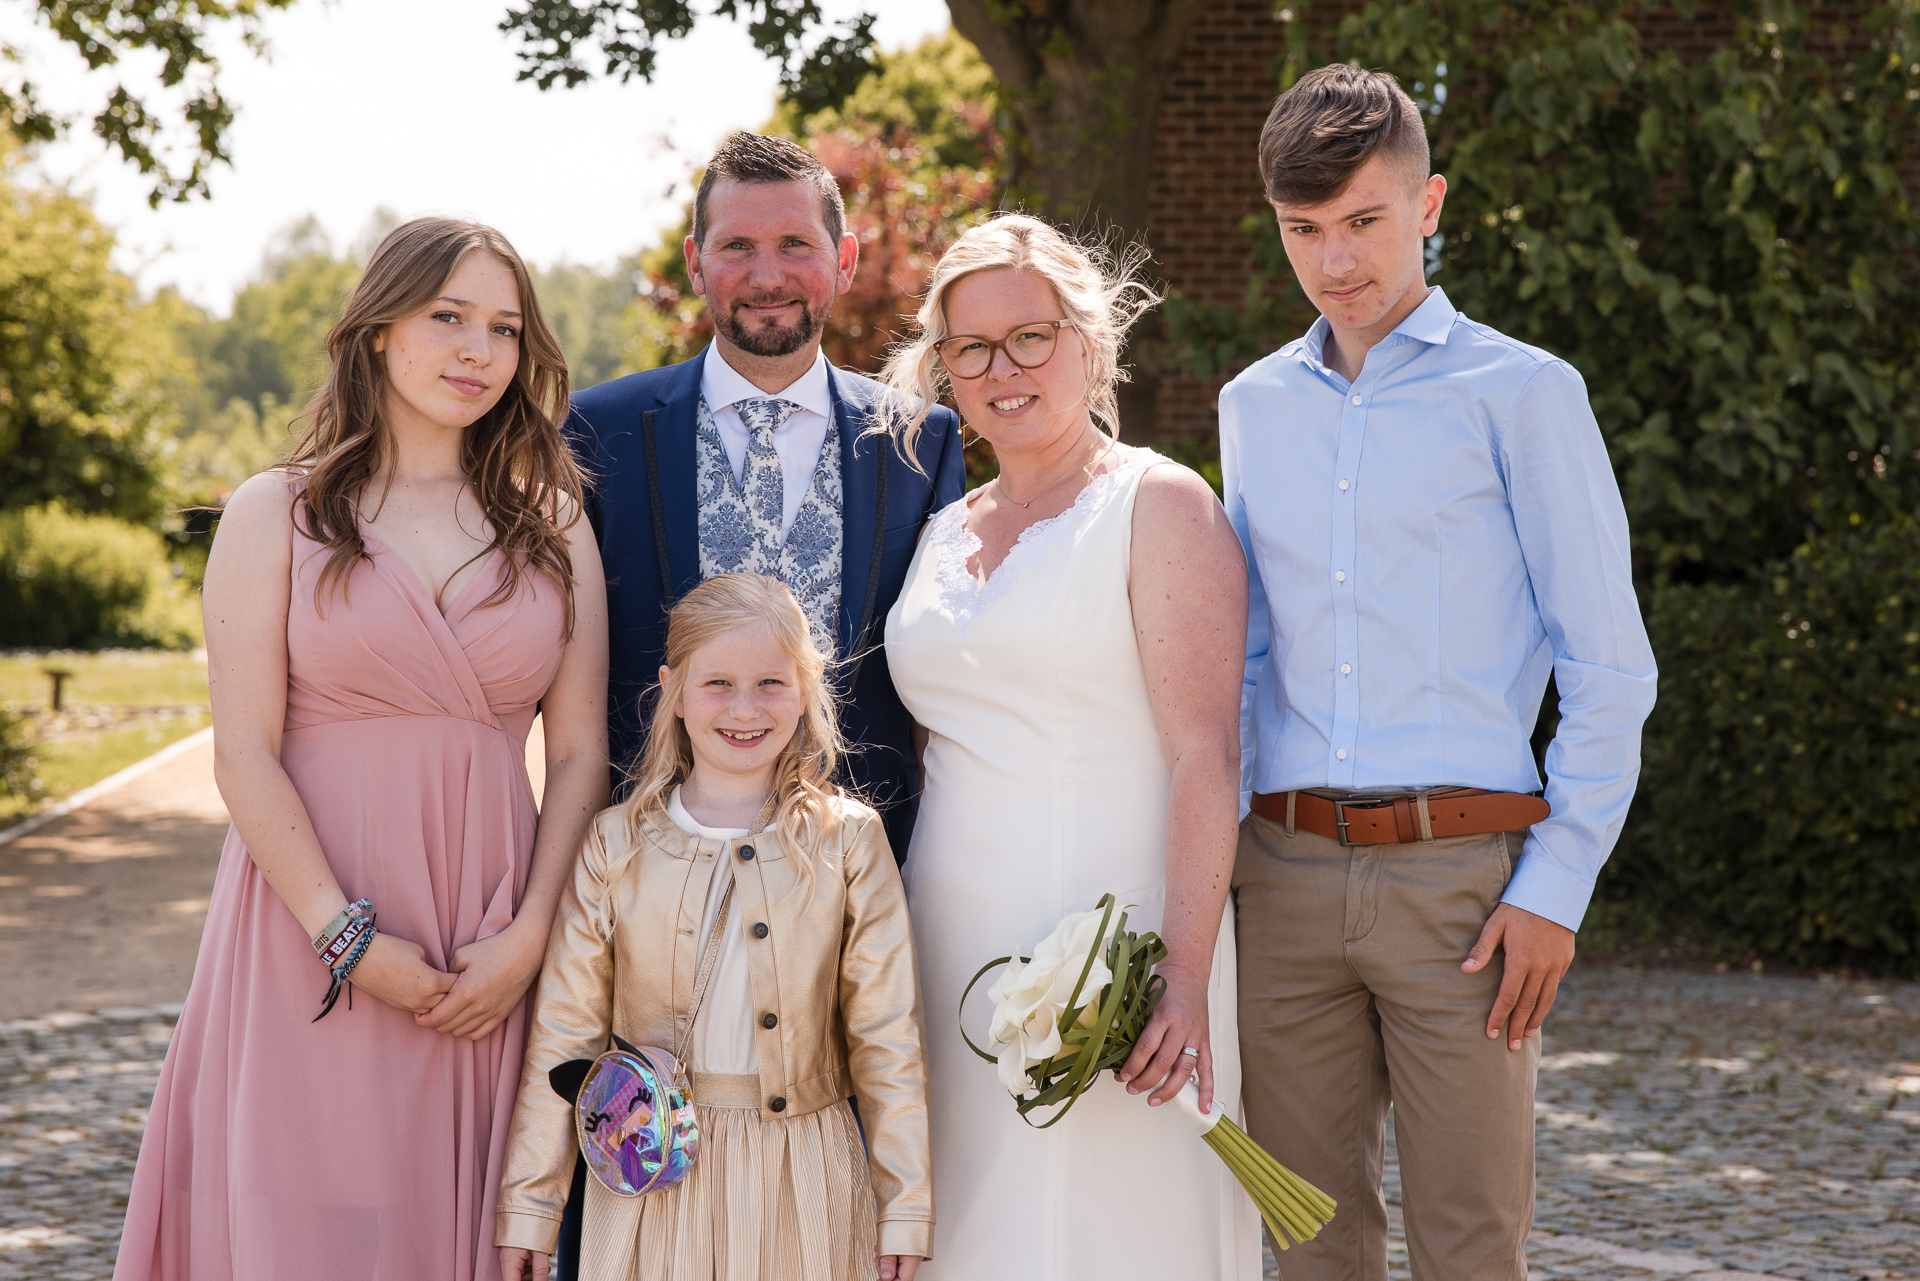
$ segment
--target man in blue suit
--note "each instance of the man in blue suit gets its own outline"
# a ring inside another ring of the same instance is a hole
[[[794,589],[825,647],[842,660],[843,731],[852,746],[846,779],[883,813],[896,858],[905,857],[917,790],[908,716],[893,688],[881,643],[884,618],[901,589],[920,529],[929,516],[964,493],[962,442],[954,414],[937,407],[909,460],[892,439],[866,433],[878,383],[827,363],[819,341],[835,296],[851,288],[859,256],[836,182],[813,154],[785,140],[738,132],[721,144],[697,190],[693,231],[683,246],[694,291],[706,299],[716,332],[712,345],[691,361],[622,378],[577,394],[568,434],[592,481],[587,507],[607,572],[611,629],[609,729],[616,781],[642,748],[651,709],[645,697],[663,660],[668,608],[682,593],[714,573],[754,570],[782,578]]]
[[[882,813],[896,859],[906,856],[919,790],[909,717],[893,687],[881,642],[884,617],[899,594],[923,523],[965,491],[961,433],[951,410],[935,408],[909,459],[893,438],[867,434],[878,383],[826,363],[819,342],[834,299],[852,287],[859,241],[846,231],[844,206],[834,178],[813,154],[785,140],[736,132],[714,154],[696,193],[693,231],[683,245],[693,290],[706,299],[715,330],[714,343],[693,360],[608,382],[575,395],[567,434],[591,481],[586,505],[606,569],[610,627],[609,731],[616,792],[643,747],[652,708],[646,695],[663,663],[668,609],[679,596],[712,574],[753,570],[782,578],[796,593],[822,646],[841,660],[842,729],[850,745],[845,780]],[[576,1277],[585,1170],[580,1165],[562,1224],[559,1275]]]

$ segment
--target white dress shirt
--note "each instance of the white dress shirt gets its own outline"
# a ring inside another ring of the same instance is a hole
[[[812,482],[829,426],[832,404],[825,354],[817,352],[813,364],[794,382],[779,392],[764,392],[728,364],[715,344],[710,344],[704,358],[701,389],[736,480],[742,481],[751,436],[734,406],[747,399],[782,399],[800,407],[774,434],[774,449],[780,460],[784,492],[782,538],[790,530]]]
[[[700,1072],[744,1075],[758,1072],[758,1066],[747,937],[741,922],[741,906],[737,901],[729,911],[729,920],[694,1028],[691,1049],[691,1069]],[[668,798],[667,817],[685,833],[724,841],[749,835],[749,828],[714,828],[697,822],[685,807],[678,785]],[[704,903],[697,955],[703,956],[728,885],[733,883],[731,862],[723,854]]]
[[[1541,786],[1529,741],[1550,671],[1556,678],[1561,719],[1546,761],[1551,817],[1533,827],[1503,900],[1578,929],[1598,874],[1620,831],[1638,779],[1641,727],[1654,701],[1657,675],[1632,580],[1627,522],[1609,458],[1579,375],[1563,361],[1459,315],[1439,288],[1369,353],[1352,383],[1324,363],[1327,321],[1234,378],[1219,397],[1225,505],[1247,551],[1252,584],[1243,709],[1245,786],[1262,794],[1314,787],[1369,791],[1456,785],[1525,792]]]

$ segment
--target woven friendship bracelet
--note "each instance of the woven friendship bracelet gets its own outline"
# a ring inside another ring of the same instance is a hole
[[[357,943],[373,929],[371,920],[355,919],[339,932],[326,949],[320,953],[323,964],[330,970],[335,969]]]
[[[312,941],[315,952],[324,957],[340,935],[353,921],[370,919],[372,912],[372,905],[369,899],[363,898],[344,907]],[[340,954],[335,952],[335,959]]]
[[[334,1009],[343,986],[348,992],[349,1008],[352,1008],[350,975],[363,958],[377,933],[376,917],[368,917],[361,925],[343,959],[330,970],[331,983],[323,1000],[322,1008],[311,1022],[318,1022]]]

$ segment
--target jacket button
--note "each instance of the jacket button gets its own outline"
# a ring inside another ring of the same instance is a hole
[[[742,845],[738,851],[739,858],[744,861],[752,860],[756,856],[756,851],[752,845]]]
[[[759,939],[763,939],[767,937],[769,932],[768,926],[764,923],[756,923],[752,928],[752,933],[755,938]]]
[[[770,1012],[766,1012],[762,1017],[761,1021],[763,1028],[772,1029],[776,1027],[778,1022],[777,1014]]]
[[[769,1106],[770,1110],[777,1113],[782,1112],[786,1109],[787,1101],[784,1097],[775,1097],[770,1101]]]

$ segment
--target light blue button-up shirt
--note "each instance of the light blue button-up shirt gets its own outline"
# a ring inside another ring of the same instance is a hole
[[[1322,362],[1327,321],[1235,377],[1219,397],[1226,508],[1247,552],[1252,589],[1242,710],[1243,785],[1252,792],[1329,788],[1363,791],[1465,786],[1527,793],[1541,786],[1529,742],[1550,671],[1556,679],[1562,721],[1546,757],[1550,817],[1533,828],[1503,900],[1577,930],[1637,785],[1641,728],[1655,700],[1656,670],[1632,583],[1627,522],[1614,475],[1580,376],[1565,362],[1459,315],[1439,288],[1370,352],[1353,384]]]

